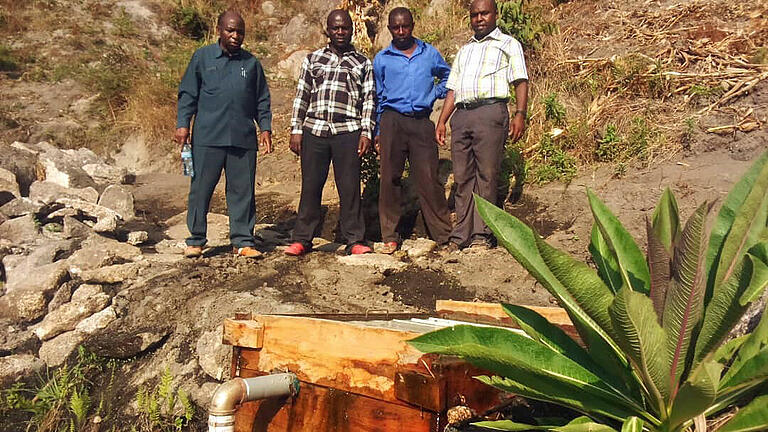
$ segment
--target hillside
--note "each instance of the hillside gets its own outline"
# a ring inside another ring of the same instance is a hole
[[[340,256],[335,238],[338,201],[331,181],[323,192],[327,218],[317,245],[321,252],[290,260],[281,253],[294,223],[300,185],[299,163],[288,147],[290,113],[298,64],[308,51],[325,44],[320,25],[337,0],[233,0],[246,19],[246,46],[265,66],[272,95],[275,153],[259,157],[257,177],[257,232],[266,258],[255,263],[229,256],[223,181],[214,195],[210,220],[211,247],[200,260],[181,260],[188,179],[181,176],[177,145],[172,144],[177,83],[194,49],[215,40],[213,22],[226,3],[218,0],[42,0],[26,2],[0,0],[0,167],[15,174],[19,196],[40,198],[33,204],[4,192],[0,212],[0,277],[0,367],[0,423],[12,430],[25,430],[28,420],[38,430],[51,430],[76,418],[67,407],[73,393],[42,408],[36,389],[75,370],[82,374],[76,388],[91,396],[84,417],[93,430],[154,430],[184,418],[185,430],[204,430],[206,406],[216,385],[228,374],[228,349],[220,344],[221,320],[238,312],[277,313],[362,313],[372,310],[416,312],[432,310],[435,298],[552,305],[557,302],[503,250],[468,251],[442,258],[433,252],[435,244],[426,239],[415,198],[409,192],[406,213],[414,234],[397,256],[370,255],[359,261]],[[626,3],[610,0],[523,0],[503,6],[502,25],[525,42],[531,85],[528,131],[519,143],[508,146],[505,162],[505,209],[532,225],[547,241],[585,260],[593,221],[584,191],[587,186],[606,202],[642,246],[645,242],[645,220],[667,185],[676,192],[682,218],[705,200],[718,203],[768,142],[768,3],[719,0],[646,0]],[[470,34],[465,0],[343,0],[356,16],[356,45],[370,56],[389,42],[383,18],[394,7],[405,3],[415,12],[417,36],[435,45],[450,60]],[[181,403],[154,424],[144,400],[159,388],[182,389],[195,413]],[[72,201],[56,202],[60,197],[101,204],[108,188],[123,191],[131,205],[129,217],[99,214],[90,205],[72,209]],[[41,281],[47,286],[34,311],[20,311],[13,289]],[[370,240],[378,240],[374,180],[365,194]],[[68,188],[51,187],[50,165],[81,175]],[[61,318],[82,297],[93,297],[87,316]],[[450,152],[442,149],[441,168],[448,194],[451,189]],[[104,320],[86,330],[79,324],[96,316]],[[86,164],[103,170],[83,173]],[[118,173],[107,180],[101,172]],[[131,236],[144,231],[141,242]]]

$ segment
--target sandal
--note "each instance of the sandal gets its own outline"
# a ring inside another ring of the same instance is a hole
[[[392,242],[386,242],[381,249],[381,253],[384,254],[388,254],[388,255],[392,254],[399,249],[399,243],[395,241],[390,241]]]
[[[307,253],[307,248],[303,244],[299,242],[295,242],[290,245],[285,249],[284,254],[291,256],[299,256],[303,255]]]

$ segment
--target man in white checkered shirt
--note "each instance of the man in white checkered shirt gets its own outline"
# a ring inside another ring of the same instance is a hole
[[[450,237],[449,251],[467,247],[488,248],[491,244],[492,234],[477,212],[474,202],[473,193],[495,203],[497,199],[498,178],[507,137],[516,142],[523,134],[525,126],[528,80],[522,48],[519,42],[512,37],[501,32],[496,26],[497,6],[494,0],[474,0],[470,6],[470,21],[475,35],[457,53],[446,86],[449,90],[435,130],[436,139],[441,145],[445,145],[446,123],[451,114],[451,151],[456,189],[455,199],[456,223]],[[511,122],[507,105],[510,98],[509,84],[514,84],[516,109]]]
[[[311,251],[313,237],[319,229],[322,218],[321,207],[322,192],[332,161],[340,203],[340,230],[347,243],[347,254],[371,253],[371,249],[364,241],[365,228],[361,205],[360,182],[361,157],[370,147],[375,121],[375,85],[372,62],[351,45],[353,26],[348,11],[337,9],[328,14],[326,31],[330,41],[329,45],[312,53],[303,61],[292,112],[290,149],[301,158],[302,186],[298,215],[292,236],[293,242],[284,252],[297,257]]]

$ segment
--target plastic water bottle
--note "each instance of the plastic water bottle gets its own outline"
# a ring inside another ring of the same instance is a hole
[[[194,171],[191,146],[189,143],[185,143],[182,147],[181,153],[183,173],[183,176],[194,177]]]

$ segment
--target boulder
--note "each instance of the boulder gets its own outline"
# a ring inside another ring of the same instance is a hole
[[[295,81],[298,79],[301,69],[302,63],[307,56],[312,51],[306,50],[297,50],[292,53],[286,58],[282,60],[278,63],[278,75],[284,78],[291,79]]]
[[[97,222],[97,223],[93,225],[92,230],[97,233],[102,233],[106,234],[108,233],[113,234],[116,232],[118,225],[118,216],[107,216],[105,217],[100,217]]]
[[[46,148],[39,154],[37,162],[41,170],[44,174],[44,179],[49,182],[55,183],[68,188],[78,188],[93,187],[97,185],[94,181],[81,167],[86,163],[92,163],[99,160],[92,160],[85,152],[77,151],[63,151],[51,146]]]
[[[127,243],[134,245],[140,245],[144,243],[148,240],[149,236],[146,231],[133,231],[128,234],[127,239]]]
[[[365,266],[372,267],[382,273],[389,270],[396,270],[401,269],[407,266],[407,264],[400,261],[391,255],[373,254],[363,254],[361,255],[353,255],[336,257],[339,262],[346,265],[359,266]]]
[[[115,309],[111,306],[110,306],[84,319],[77,324],[75,328],[76,331],[89,335],[96,333],[96,332],[105,328],[115,320],[118,318]]]
[[[19,288],[33,288],[39,285],[40,281],[50,280],[46,274],[59,272],[56,266],[50,266],[60,254],[67,253],[72,250],[73,242],[66,240],[60,241],[51,241],[43,244],[35,249],[28,256],[12,255],[8,255],[3,259],[3,263],[6,273],[6,289],[9,291]],[[42,280],[39,276],[43,276]]]
[[[30,329],[19,329],[12,326],[6,326],[4,322],[2,327],[7,328],[7,331],[0,332],[0,357],[16,354],[31,354],[36,353],[39,348],[40,341]]]
[[[20,194],[23,196],[28,196],[30,186],[37,178],[36,166],[37,160],[37,154],[20,147],[21,143],[16,142],[10,146],[0,143],[0,167],[14,174],[19,187]]]
[[[0,388],[5,389],[10,388],[13,383],[22,382],[43,372],[45,366],[45,362],[31,354],[20,354],[0,357]]]
[[[14,322],[27,322],[35,320],[43,316],[47,311],[47,300],[45,295],[41,291],[25,289],[8,292],[0,298],[0,318],[8,319]]]
[[[48,309],[49,313],[60,307],[62,305],[66,303],[70,302],[73,290],[77,288],[78,282],[71,280],[61,284],[54,294],[53,297],[48,304]]]
[[[110,297],[108,294],[104,293],[100,285],[83,284],[72,295],[71,301],[62,305],[58,308],[47,315],[33,330],[40,340],[45,341],[67,331],[74,330],[77,324],[84,319],[103,309],[109,303]]]
[[[10,201],[21,196],[19,185],[16,179],[16,175],[12,172],[3,168],[0,168],[0,206],[5,204]]]
[[[86,240],[82,242],[81,248],[73,253],[66,261],[69,267],[69,272],[76,275],[84,271],[118,263],[122,263],[135,260],[141,256],[141,250],[137,247],[95,234],[91,234]]]
[[[99,199],[98,204],[114,211],[124,220],[129,220],[133,218],[135,214],[133,193],[127,187],[119,185],[110,185],[104,190]]]
[[[325,41],[326,37],[321,31],[320,25],[310,22],[304,14],[298,14],[290,19],[290,21],[281,29],[276,34],[275,39],[277,42],[287,45],[306,45],[306,42]]]
[[[114,166],[102,163],[83,164],[83,170],[98,184],[104,185],[105,184],[127,184],[131,178],[126,168]]]
[[[414,240],[410,239],[405,240],[402,244],[401,249],[407,253],[409,257],[416,258],[424,256],[433,251],[437,247],[437,243],[435,241],[425,238],[419,238]]]
[[[143,262],[135,262],[113,265],[90,270],[85,270],[79,274],[80,279],[87,283],[113,284],[122,282],[127,279],[133,279],[138,276],[140,269],[146,267],[148,263]]]
[[[264,16],[267,17],[272,17],[274,16],[276,11],[276,7],[274,3],[272,1],[266,0],[268,1],[264,1],[261,5],[261,10]]]
[[[91,203],[97,203],[99,196],[98,192],[94,187],[76,188],[65,187],[59,184],[48,181],[37,181],[30,185],[29,198],[34,201],[38,201],[47,204],[55,203],[59,198],[66,198],[85,201]]]
[[[77,239],[86,238],[91,232],[91,228],[79,220],[72,216],[63,216],[63,231],[62,233],[64,238],[73,239]]]
[[[0,207],[0,213],[10,218],[15,218],[32,214],[36,214],[42,211],[45,206],[43,202],[36,201],[26,197],[22,197],[13,199]]]
[[[71,160],[81,167],[88,164],[102,164],[105,162],[104,159],[95,154],[91,149],[83,147],[76,149],[70,149],[62,150]]]
[[[45,363],[49,367],[56,367],[64,364],[71,355],[76,351],[77,347],[83,343],[86,335],[77,331],[71,331],[44,342],[41,346],[39,352],[39,356]]]
[[[231,363],[231,348],[222,344],[222,336],[223,326],[219,326],[211,331],[204,332],[198,340],[196,346],[196,350],[199,364],[205,373],[217,381],[221,381],[229,371],[228,365]]]
[[[0,225],[0,238],[7,239],[17,246],[24,245],[32,245],[40,236],[38,223],[33,215],[29,214],[29,215],[7,220]]]
[[[60,198],[56,200],[56,202],[65,206],[79,211],[90,217],[98,219],[120,217],[117,212],[107,207],[91,202],[78,199],[64,198]]]

